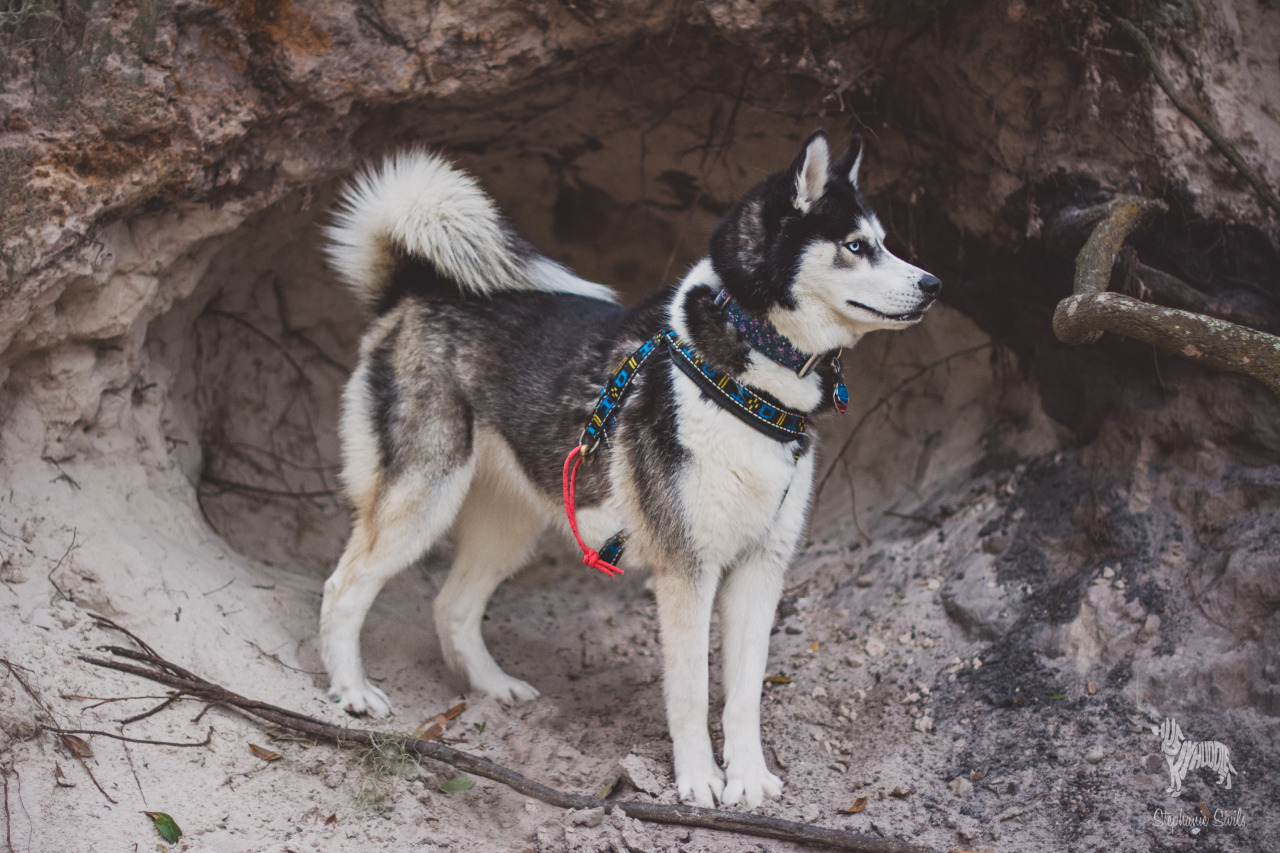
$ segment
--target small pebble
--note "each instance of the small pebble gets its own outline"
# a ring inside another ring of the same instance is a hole
[[[972,782],[966,778],[962,776],[953,779],[949,786],[952,793],[959,797],[965,797],[969,796],[973,793],[974,789]]]
[[[1094,746],[1085,756],[1087,762],[1091,764],[1099,764],[1105,757],[1105,751],[1099,746]]]

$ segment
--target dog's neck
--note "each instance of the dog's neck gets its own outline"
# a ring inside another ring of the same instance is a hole
[[[732,298],[727,289],[722,289],[715,299],[715,304],[723,310],[725,317],[752,349],[780,365],[795,372],[801,379],[813,370],[822,356],[803,352],[766,319],[755,316],[744,309]]]
[[[818,408],[823,398],[823,382],[815,370],[799,376],[796,369],[785,366],[751,345],[750,340],[735,325],[717,301],[721,286],[709,262],[704,261],[693,268],[678,288],[669,308],[669,321],[675,332],[689,341],[709,362],[727,373],[737,382],[770,395],[789,408],[799,412],[811,412]]]

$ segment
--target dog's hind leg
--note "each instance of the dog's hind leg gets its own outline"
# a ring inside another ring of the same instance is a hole
[[[539,695],[535,687],[504,672],[488,651],[481,632],[481,625],[488,600],[496,587],[523,566],[545,525],[545,519],[536,505],[525,497],[498,487],[482,474],[459,512],[455,535],[456,556],[447,579],[437,596],[433,606],[434,617],[444,659],[451,669],[467,678],[471,687],[507,703],[531,700]]]
[[[455,469],[435,476],[405,474],[383,489],[369,507],[358,509],[350,539],[334,573],[325,583],[321,617],[321,654],[330,678],[329,697],[351,713],[383,717],[390,713],[390,703],[385,694],[365,678],[360,649],[360,633],[369,608],[386,581],[424,554],[452,524],[470,484],[475,465],[473,456]]]
[[[725,777],[715,760],[708,730],[708,661],[710,624],[719,572],[700,568],[693,570],[669,569],[656,575],[656,590],[664,665],[664,676],[668,724],[671,735],[677,788],[682,799],[692,798],[699,806],[710,807],[723,791]]]

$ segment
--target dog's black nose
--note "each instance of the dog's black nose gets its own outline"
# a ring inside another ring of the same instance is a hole
[[[918,283],[919,289],[926,295],[930,297],[936,297],[940,291],[941,285],[941,280],[931,274],[925,273]]]

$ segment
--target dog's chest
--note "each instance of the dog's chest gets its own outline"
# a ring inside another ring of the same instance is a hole
[[[806,498],[812,475],[812,453],[795,461],[795,443],[782,443],[762,434],[706,398],[692,383],[681,376],[676,379],[679,439],[690,455],[680,478],[681,503],[688,534],[704,555],[720,551],[726,559],[768,536],[780,520],[783,502],[793,489],[798,490],[797,497]]]

